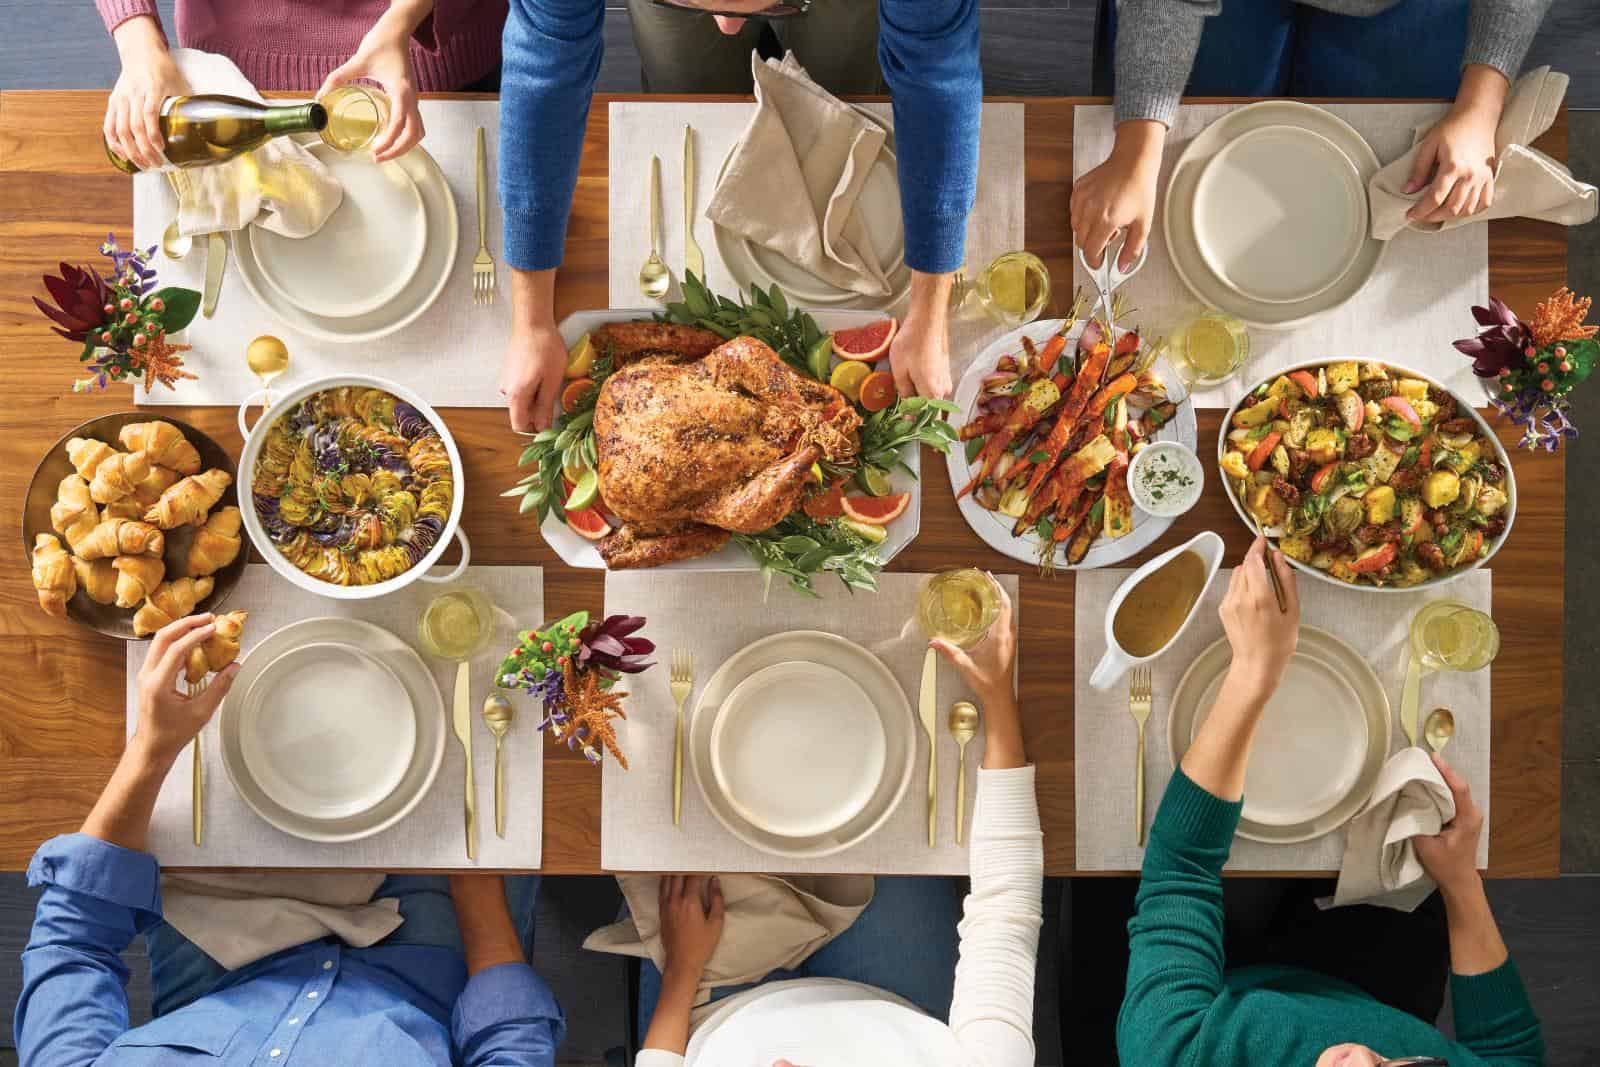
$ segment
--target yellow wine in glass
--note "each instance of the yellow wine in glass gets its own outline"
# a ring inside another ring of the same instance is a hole
[[[462,661],[472,658],[486,647],[494,632],[494,608],[486,596],[478,590],[462,587],[442,593],[427,604],[420,616],[418,624],[419,641],[429,653],[442,659]]]
[[[990,316],[1003,324],[1013,327],[1023,325],[1037,319],[1049,303],[1051,291],[1050,275],[1045,265],[1037,256],[1025,251],[1004,253],[990,263],[979,275],[974,288],[979,303]]]
[[[321,132],[322,139],[333,148],[346,152],[358,151],[369,146],[389,121],[390,100],[382,90],[360,85],[345,85],[332,90],[319,100],[327,112],[327,124]]]
[[[1498,628],[1489,615],[1456,601],[1437,601],[1427,605],[1414,617],[1410,630],[1412,651],[1424,668],[1434,671],[1477,671],[1488,665],[1498,653],[1500,645]]]
[[[985,636],[994,623],[1000,609],[999,588],[990,576],[977,568],[965,568],[941,573],[930,578],[920,591],[917,609],[918,623],[927,636],[943,638],[963,648],[973,647]]]
[[[1249,336],[1242,321],[1221,312],[1208,309],[1176,331],[1171,348],[1179,373],[1189,383],[1215,384],[1227,380],[1242,368],[1250,353]]]

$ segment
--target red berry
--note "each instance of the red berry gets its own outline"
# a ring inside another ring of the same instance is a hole
[[[1498,373],[1500,377],[1504,378],[1510,376],[1512,372],[1511,368],[1507,367],[1502,367]]]
[[[1570,373],[1572,369],[1572,366],[1570,362],[1566,360],[1562,360],[1558,366],[1558,369],[1563,373]]]
[[[1535,355],[1535,348],[1531,345],[1525,347],[1524,354],[1526,357],[1531,358]]]
[[[112,335],[110,331],[103,331],[100,336],[101,343],[110,343],[112,339]]]
[[[1554,382],[1547,378],[1542,381],[1540,385],[1541,389],[1546,392],[1551,392],[1554,388]]]
[[[114,314],[116,310],[115,306],[109,303],[103,306],[103,310],[105,314],[110,315]]]
[[[128,325],[132,325],[138,321],[138,314],[129,311],[124,317],[124,323]]]
[[[1536,365],[1537,372],[1541,374],[1546,374],[1549,370],[1549,363],[1542,361]]]
[[[1563,359],[1567,356],[1567,351],[1564,346],[1559,346],[1559,345],[1554,348],[1554,355],[1559,359]]]
[[[1503,392],[1510,393],[1516,392],[1514,386],[1508,381],[1503,384]]]
[[[546,653],[553,651],[553,644],[549,641],[544,641],[541,646],[542,651]]]
[[[163,299],[156,297],[149,300],[149,308],[156,312],[160,312],[164,310],[166,306]]]
[[[141,333],[135,335],[132,341],[133,347],[143,347],[147,342],[147,337]]]
[[[561,666],[566,666],[568,662],[568,658],[565,654],[557,657],[557,663]]]
[[[130,298],[124,297],[119,302],[120,310],[127,311],[133,307],[133,302]]]

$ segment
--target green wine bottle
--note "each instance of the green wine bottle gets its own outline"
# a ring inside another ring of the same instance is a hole
[[[203,166],[225,161],[254,149],[273,138],[294,133],[321,133],[329,121],[326,109],[319,103],[273,106],[227,95],[199,95],[171,98],[165,102],[159,122],[165,141],[164,154],[170,163],[181,168]],[[114,152],[108,144],[105,151],[113,165],[131,175],[141,168]]]

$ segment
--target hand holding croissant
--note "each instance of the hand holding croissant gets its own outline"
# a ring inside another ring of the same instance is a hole
[[[240,639],[248,613],[244,611],[234,611],[214,617],[214,633],[199,646],[190,652],[186,670],[186,679],[192,683],[197,683],[209,673],[221,671],[235,661],[240,651]]]

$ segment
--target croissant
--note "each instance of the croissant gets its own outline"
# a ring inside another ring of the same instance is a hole
[[[161,583],[133,616],[134,635],[141,637],[154,633],[163,627],[192,613],[198,603],[212,592],[215,582],[209,577],[195,578],[184,577]]]
[[[195,534],[187,557],[186,570],[190,576],[209,575],[233,562],[239,553],[243,542],[240,536],[241,516],[238,507],[228,506],[210,515],[204,527]]]
[[[114,519],[129,519],[142,521],[143,508],[134,497],[129,496],[107,504],[100,510],[99,517],[101,522]]]
[[[186,672],[187,681],[197,683],[210,672],[221,671],[238,657],[243,627],[248,615],[246,611],[234,611],[217,616],[214,622],[216,632],[200,646],[191,651]]]
[[[117,556],[113,561],[113,566],[117,572],[115,604],[121,608],[133,608],[152,593],[159,586],[164,575],[164,562],[160,557],[136,555]]]
[[[66,451],[78,474],[85,479],[90,479],[101,462],[117,453],[115,449],[100,440],[74,437],[67,442]]]
[[[95,469],[90,482],[91,497],[98,503],[104,504],[119,500],[132,494],[136,485],[150,476],[150,464],[143,453],[115,453],[102,461]]]
[[[144,519],[166,531],[184,524],[202,525],[208,511],[219,499],[232,480],[228,473],[219,469],[212,469],[200,474],[187,476],[163,492],[159,500],[146,511]]]
[[[184,475],[197,473],[201,469],[202,462],[199,452],[177,427],[167,422],[155,420],[147,422],[129,424],[120,429],[119,440],[129,452],[144,451],[151,464],[167,468]]]
[[[87,560],[121,556],[144,555],[161,556],[165,549],[165,540],[162,531],[147,523],[127,518],[112,518],[100,522],[95,528],[77,547],[77,554]]]
[[[148,476],[133,486],[131,498],[138,506],[138,514],[142,515],[143,510],[155,504],[163,492],[177,481],[181,475],[176,470],[163,466],[151,465]]]
[[[72,561],[79,586],[83,589],[92,600],[99,604],[106,605],[114,602],[116,595],[115,589],[118,576],[111,559],[86,560],[80,557],[73,557]]]
[[[50,517],[53,528],[64,537],[68,545],[76,552],[80,543],[92,533],[100,520],[91,497],[88,484],[80,475],[72,474],[63,478],[59,484],[56,502],[51,506]]]
[[[38,533],[32,553],[32,581],[37,592],[39,604],[47,613],[59,617],[65,617],[67,601],[76,593],[77,578],[70,556],[54,534]]]

